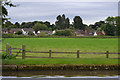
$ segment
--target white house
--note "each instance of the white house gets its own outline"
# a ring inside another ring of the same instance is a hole
[[[41,31],[36,32],[39,34],[40,32]]]
[[[28,35],[28,34],[30,31],[34,33],[36,35],[34,30],[31,28],[23,28],[22,31],[23,35]]]
[[[97,33],[95,31],[94,36],[97,36]]]
[[[56,33],[55,29],[53,32],[52,30],[52,34],[55,34]]]

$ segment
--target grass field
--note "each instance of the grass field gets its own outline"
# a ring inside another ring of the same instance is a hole
[[[5,49],[6,43],[9,43],[12,47],[17,48],[21,48],[22,44],[25,44],[26,46],[26,50],[35,51],[47,51],[51,49],[53,51],[72,51],[77,52],[75,51],[80,50],[82,52],[104,52],[108,50],[108,51],[117,53],[118,51],[118,42],[117,38],[108,38],[104,39],[100,38],[5,38],[7,39],[3,39],[2,46],[3,49]],[[106,55],[104,54],[80,54],[80,58],[78,59],[76,58],[76,54],[52,54],[52,57],[63,57],[61,58],[51,58],[53,59],[47,58],[41,58],[37,59],[33,58],[26,58],[24,61],[20,58],[19,57],[15,60],[3,60],[3,64],[118,64],[118,55],[116,54],[111,54],[109,57],[109,59],[106,59]],[[49,55],[50,54],[43,53],[26,53],[27,56],[31,56],[48,57]]]
[[[113,52],[118,52],[118,42],[117,38],[109,38],[105,39],[99,38],[4,38],[2,42],[2,48],[5,49],[7,43],[8,43],[13,47],[17,48],[21,48],[22,44],[25,44],[26,45],[26,49],[32,51],[30,50],[35,51],[47,51],[51,49],[51,50],[56,51],[75,51],[80,50],[82,52],[104,52],[108,50],[108,51]]]

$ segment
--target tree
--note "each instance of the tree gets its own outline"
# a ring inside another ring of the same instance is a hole
[[[22,33],[22,31],[18,31],[14,34],[21,35]]]
[[[109,17],[105,20],[106,22],[107,23],[108,23],[112,25],[114,25],[116,22],[114,17]]]
[[[34,34],[31,30],[30,32],[29,30],[28,35],[33,36]]]
[[[69,28],[70,25],[69,18],[66,18],[64,14],[62,16],[60,15],[57,16],[57,21],[55,22],[56,26],[56,28],[60,30],[60,29],[64,29]]]
[[[94,27],[91,27],[95,30],[96,30],[101,27],[102,24],[106,24],[105,23],[104,21],[98,21],[100,22],[96,22],[94,25]]]
[[[39,30],[48,30],[48,27],[44,24],[40,24],[39,26]]]
[[[116,35],[119,36],[120,36],[120,16],[117,16],[116,19]]]
[[[69,28],[70,26],[69,18],[66,18],[65,20],[65,24],[66,28]]]
[[[43,23],[46,25],[49,29],[50,27],[50,22],[47,21]]]
[[[5,6],[14,7],[15,7],[17,6],[13,4],[9,1],[2,1],[1,3],[0,1],[0,6],[2,6],[2,10],[1,8],[2,11],[1,10],[0,12],[2,12],[2,15],[0,18],[2,18],[2,22],[3,24],[6,20],[10,19],[5,17],[8,16],[8,12]]]
[[[111,24],[109,25],[114,26],[114,29],[115,33],[114,31],[115,35],[120,35],[120,30],[119,32],[120,28],[119,23],[120,23],[119,19],[120,17],[118,16],[114,17],[109,17],[105,20],[107,24]]]
[[[20,25],[17,21],[15,24],[17,27],[18,28],[20,28]]]
[[[50,28],[52,29],[52,31],[56,29],[55,25],[53,24],[51,26],[50,24]]]
[[[8,28],[9,27],[12,25],[13,25],[10,21],[6,21],[8,22],[5,22],[4,27]]]
[[[36,34],[39,30],[39,27],[40,23],[36,23],[33,27],[33,28]]]
[[[36,23],[33,27],[33,28],[35,31],[36,34],[39,30],[47,30],[48,29],[46,25],[44,24],[42,24],[38,22],[39,23]]]
[[[115,26],[107,23],[102,25],[102,29],[103,29],[106,35],[110,36],[114,36],[115,34]]]
[[[85,30],[85,28],[83,24],[82,20],[80,16],[75,16],[73,20],[74,21],[73,24],[74,28],[77,29]]]

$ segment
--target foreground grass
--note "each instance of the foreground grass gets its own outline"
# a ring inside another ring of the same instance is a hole
[[[47,51],[51,49],[51,50],[56,51],[75,51],[80,50],[82,52],[104,52],[108,50],[108,51],[113,52],[117,52],[118,50],[118,39],[116,38],[104,38],[106,39],[100,38],[3,38],[2,41],[2,48],[5,49],[7,43],[9,43],[12,47],[17,48],[21,48],[22,44],[25,44],[26,46],[26,50],[35,51]]]
[[[107,64],[105,65],[110,64],[118,64],[118,59],[107,59],[103,58],[95,59],[97,58],[89,59],[91,58],[83,59],[70,58],[66,59],[68,58],[64,59],[66,58],[59,59],[55,58],[49,59],[50,58],[45,58],[35,59],[27,58],[24,60],[20,59],[12,60],[6,60],[8,59],[4,60],[3,59],[3,64],[7,64],[18,65],[26,64],[27,65],[36,65],[51,64],[97,64],[95,65],[100,64]]]

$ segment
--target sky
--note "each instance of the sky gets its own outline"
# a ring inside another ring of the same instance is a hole
[[[10,7],[7,7],[9,14],[8,18],[9,16],[11,19],[9,20],[13,22],[13,23],[17,22],[21,23],[22,22],[27,22],[31,21],[29,22],[36,21],[48,21],[52,23],[55,23],[56,19],[57,16],[60,15],[64,14],[70,19],[70,23],[74,22],[73,21],[74,16],[80,16],[82,19],[84,24],[93,24],[98,21],[103,20],[104,20],[109,16],[117,16],[118,14],[118,4],[117,0],[115,1],[117,2],[113,2],[111,1],[113,0],[109,0],[112,2],[88,2],[87,1],[87,0],[85,1],[87,2],[80,2],[76,1],[77,2],[70,2],[74,0],[69,1],[69,2],[66,0],[66,2],[63,2],[61,1],[63,0],[60,0],[61,2],[56,2],[53,0],[53,2],[49,2],[50,1],[48,0],[47,0],[48,2],[42,2],[36,0],[36,2],[32,2],[32,0],[27,1],[27,0],[25,1],[27,2],[16,2],[13,0],[14,4],[20,5],[19,6],[12,8],[14,7],[8,8]]]
[[[119,0],[12,0],[10,1],[17,2],[119,2]]]

